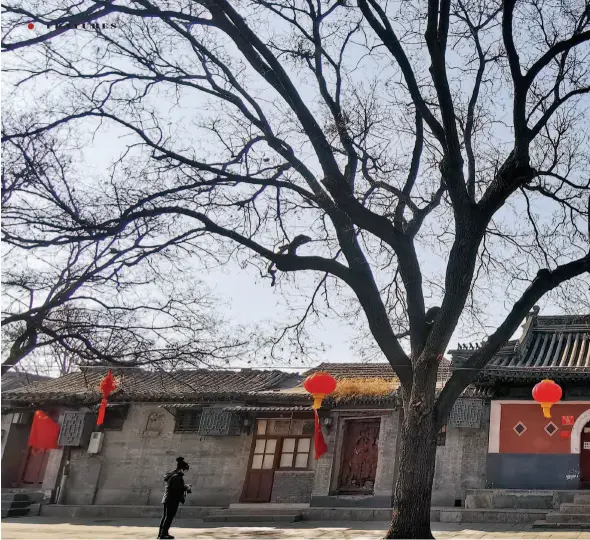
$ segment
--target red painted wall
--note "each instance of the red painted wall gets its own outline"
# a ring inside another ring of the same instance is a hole
[[[499,452],[503,453],[570,454],[571,442],[569,438],[561,438],[560,431],[571,431],[572,426],[562,425],[562,416],[574,416],[574,422],[585,411],[590,409],[590,402],[580,404],[556,404],[551,409],[551,419],[545,418],[539,404],[501,404]],[[553,422],[559,428],[552,436],[548,435],[544,429],[549,422]],[[520,437],[513,428],[520,421],[528,428]]]

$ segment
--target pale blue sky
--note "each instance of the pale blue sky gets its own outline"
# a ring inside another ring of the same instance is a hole
[[[294,291],[285,287],[283,297],[279,287],[271,288],[268,280],[261,280],[256,270],[251,267],[242,270],[236,262],[232,262],[226,268],[207,271],[198,275],[214,292],[221,300],[220,311],[233,322],[240,324],[254,324],[279,319],[284,321],[293,320],[285,297],[294,301]],[[93,143],[85,148],[84,159],[76,165],[90,183],[94,177],[106,177],[108,164],[121,155],[123,146],[132,140],[122,136],[122,130],[105,123],[102,129],[97,132]],[[358,360],[358,356],[351,350],[351,342],[364,321],[355,321],[351,324],[333,319],[323,319],[323,325],[316,324],[311,330],[311,340],[325,342],[329,349],[317,360],[339,362]],[[522,290],[522,284],[505,282],[495,285],[489,293],[479,299],[485,306],[487,321],[492,328],[501,322],[511,304],[506,293]],[[164,111],[173,126],[170,131],[181,131],[189,128],[192,119],[200,114],[207,113],[204,101],[181,100],[180,107],[170,110],[164,97],[153,105]],[[33,82],[21,91],[21,109],[34,108],[34,95],[50,89],[54,92],[62,91],[50,77]],[[444,255],[420,248],[420,256],[426,276],[433,277],[444,274]],[[471,321],[463,320],[451,341],[451,347],[455,346],[457,341],[480,340],[485,336],[485,331],[472,325]],[[506,104],[510,98],[504,87],[493,96],[484,98],[493,100],[497,119],[505,120],[510,117]],[[59,39],[68,39],[69,44],[84,51],[84,33],[79,30]],[[546,298],[539,302],[543,315],[562,312],[561,307]],[[372,68],[368,65],[357,76],[364,80],[381,73],[382,67],[377,61]],[[494,135],[502,143],[509,143],[511,130],[498,124],[494,128]],[[313,93],[301,79],[298,86],[305,99],[313,106]],[[453,74],[455,84],[469,91],[469,82]],[[523,212],[522,206],[516,205],[515,209],[505,215],[510,219]],[[535,206],[536,213],[542,214],[549,211],[550,205]],[[297,279],[305,286],[312,283],[311,279],[305,277]],[[8,82],[11,77],[4,76],[5,97]],[[312,156],[308,156],[308,165],[314,169]],[[400,146],[408,142],[400,138]],[[305,224],[301,224],[301,232],[305,232]],[[209,143],[200,145],[204,150]],[[427,64],[420,66],[425,71]],[[450,52],[450,62],[454,61]]]

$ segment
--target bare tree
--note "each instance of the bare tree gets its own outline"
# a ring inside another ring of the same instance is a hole
[[[226,365],[246,351],[247,333],[237,337],[229,335],[230,327],[215,315],[214,300],[203,293],[204,288],[177,264],[182,259],[181,244],[190,244],[199,231],[186,232],[157,241],[159,231],[148,222],[136,223],[132,228],[104,239],[29,246],[22,235],[34,230],[49,230],[63,218],[46,204],[49,200],[58,213],[69,207],[82,220],[89,202],[77,199],[76,189],[68,163],[55,140],[43,134],[27,139],[26,146],[15,140],[5,143],[2,208],[4,217],[2,227],[5,251],[3,280],[4,298],[2,321],[4,356],[2,374],[28,358],[25,366],[43,366],[46,372],[63,374],[79,363],[93,364],[170,367]]]
[[[129,139],[118,163],[133,163],[141,173],[127,174],[104,185],[104,196],[86,199],[79,213],[73,201],[51,202],[50,222],[10,237],[28,247],[104,242],[147,222],[165,236],[199,230],[189,249],[212,249],[257,266],[273,285],[285,286],[303,271],[317,275],[306,316],[322,308],[329,313],[338,295],[350,316],[362,311],[373,341],[401,379],[404,414],[390,538],[431,538],[429,514],[437,434],[457,397],[511,335],[536,302],[570,279],[586,279],[590,266],[588,243],[588,127],[584,115],[589,87],[590,10],[584,0],[553,3],[537,0],[429,0],[386,3],[376,0],[192,1],[59,1],[37,5],[13,0],[4,5],[4,48],[14,53],[8,69],[18,95],[46,77],[54,85],[37,100],[40,120],[4,134],[4,141],[23,141],[39,133],[59,131],[66,125],[107,123],[128,133]],[[463,314],[478,317],[491,295],[512,298],[502,322],[437,396],[435,389],[438,362]],[[445,260],[444,271],[438,273],[433,257]],[[305,317],[291,326],[297,333],[305,323]],[[25,23],[38,25],[31,35]]]

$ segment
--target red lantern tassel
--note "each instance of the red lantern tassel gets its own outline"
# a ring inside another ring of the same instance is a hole
[[[319,417],[317,411],[318,410],[314,410],[315,423],[314,436],[314,440],[315,460],[319,459],[327,450],[327,445],[324,439],[320,424]]]
[[[102,425],[104,421],[105,414],[107,406],[107,399],[105,398],[104,397],[101,401],[100,407],[99,408],[97,421],[97,425]]]

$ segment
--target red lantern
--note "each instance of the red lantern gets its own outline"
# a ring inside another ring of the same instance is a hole
[[[533,388],[532,395],[535,401],[536,401],[542,406],[543,413],[546,418],[551,418],[550,410],[551,406],[559,401],[562,396],[562,390],[560,386],[552,380],[546,379],[540,382]]]
[[[305,389],[313,396],[314,400],[312,407],[314,410],[314,456],[317,461],[327,450],[327,445],[324,440],[320,425],[319,418],[317,411],[321,406],[322,401],[325,396],[333,392],[336,388],[336,380],[330,374],[323,372],[317,372],[307,377],[304,383]]]
[[[304,383],[304,387],[314,398],[314,403],[312,408],[319,409],[322,401],[325,396],[333,392],[336,388],[336,380],[330,374],[323,372],[317,372],[307,377]]]
[[[107,398],[110,393],[116,389],[116,384],[111,370],[109,370],[107,375],[103,378],[100,384],[100,388],[103,395],[99,409],[97,421],[97,425],[102,425],[104,421],[104,418],[107,406]]]

